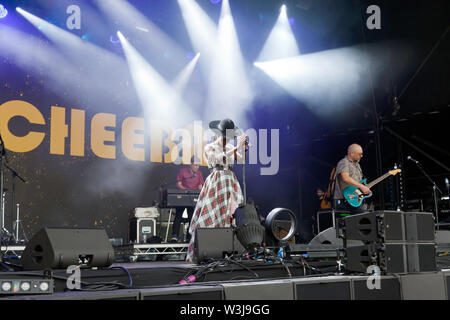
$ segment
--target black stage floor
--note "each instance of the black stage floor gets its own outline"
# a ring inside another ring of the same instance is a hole
[[[233,264],[210,270],[194,283],[182,285],[177,283],[188,275],[206,269],[201,265],[195,265],[182,262],[175,261],[171,262],[142,262],[114,264],[110,268],[82,270],[81,275],[83,290],[67,290],[67,270],[53,270],[54,294],[26,295],[0,295],[0,300],[367,300],[450,299],[450,270],[412,274],[390,275],[380,276],[380,290],[368,290],[369,275],[341,274],[334,272],[318,274],[306,274],[302,266],[288,263],[284,266],[280,264],[248,263],[241,265]],[[42,279],[42,271],[26,272],[0,272],[0,279]]]

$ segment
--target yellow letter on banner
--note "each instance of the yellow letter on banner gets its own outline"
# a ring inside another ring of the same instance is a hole
[[[115,132],[111,131],[105,130],[105,127],[115,127],[116,123],[116,115],[104,113],[100,113],[95,115],[92,119],[91,126],[91,146],[92,150],[98,157],[112,159],[116,159],[116,147],[113,145],[105,145],[104,142],[106,141],[115,142]]]
[[[73,156],[84,156],[85,148],[85,110],[71,109],[71,137],[70,154]]]
[[[39,132],[30,132],[26,135],[22,137],[15,136],[9,131],[8,126],[9,121],[13,118],[19,116],[23,117],[31,123],[36,124],[45,125],[45,121],[40,111],[34,106],[28,102],[17,100],[13,100],[0,105],[0,131],[6,148],[14,152],[28,152],[33,150],[39,146],[45,137],[45,133]]]
[[[65,140],[68,136],[68,126],[65,122],[65,108],[52,106],[51,111],[51,115],[50,138],[50,153],[52,154],[65,155]]]
[[[128,159],[138,161],[145,161],[145,151],[143,147],[139,148],[135,147],[135,145],[144,145],[144,134],[139,134],[135,131],[144,131],[145,129],[144,118],[129,117],[124,120],[122,126],[122,152]]]

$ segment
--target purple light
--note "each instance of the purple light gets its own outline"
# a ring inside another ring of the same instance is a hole
[[[221,0],[211,0],[209,1],[213,4],[217,4],[221,2]]]
[[[195,56],[195,54],[194,53],[189,51],[190,52],[187,52],[186,56],[187,60],[192,60]]]
[[[6,8],[2,5],[0,3],[0,19],[5,18],[7,16],[8,12]]]
[[[295,22],[295,18],[292,17],[288,19],[289,22],[291,26],[294,26]]]
[[[115,39],[113,35],[111,35],[110,38],[110,42],[114,44],[116,44],[120,43],[120,40],[119,39]]]

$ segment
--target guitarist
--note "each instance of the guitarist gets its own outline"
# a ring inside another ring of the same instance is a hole
[[[359,162],[363,156],[363,150],[361,146],[357,144],[351,144],[348,148],[346,157],[339,161],[336,168],[336,175],[337,181],[334,192],[335,205],[335,209],[346,210],[353,214],[361,213],[367,210],[367,206],[364,202],[360,207],[356,208],[347,203],[342,194],[341,190],[350,185],[356,187],[365,195],[371,194],[371,190],[366,186],[360,182],[363,178],[363,174]]]

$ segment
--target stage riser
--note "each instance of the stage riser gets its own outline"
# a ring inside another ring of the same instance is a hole
[[[52,295],[12,296],[0,299],[17,300],[431,300],[449,300],[450,294],[450,270],[444,272],[409,274],[394,276],[381,276],[380,281],[380,289],[374,289],[370,290],[367,286],[367,276],[341,276],[298,278],[282,280],[251,281],[209,284],[205,286],[201,284],[137,290],[123,290],[99,292],[72,292],[56,293]]]

